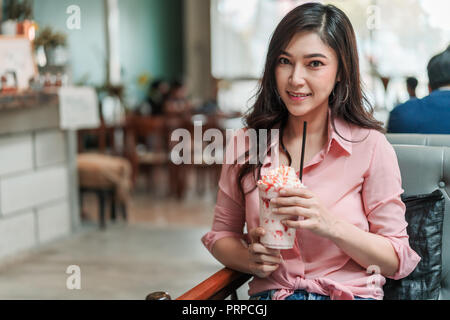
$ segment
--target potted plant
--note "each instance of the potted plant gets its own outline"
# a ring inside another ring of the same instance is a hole
[[[1,23],[3,24],[1,26],[2,30],[2,34],[10,36],[13,36],[17,34],[17,25],[19,16],[19,12],[18,3],[16,0],[10,0],[6,2],[5,3],[5,21]]]
[[[33,16],[32,5],[31,0],[25,0],[19,4],[19,9],[20,15],[18,21],[17,30],[17,34],[27,36],[31,40],[33,40],[35,36],[36,25],[33,20]]]
[[[35,23],[32,20],[32,5],[30,0],[25,0],[21,1],[15,0],[9,0],[5,2],[5,13],[6,21],[2,23],[2,33],[5,35],[25,35],[30,39],[34,38]]]
[[[34,45],[38,52],[44,50],[46,57],[46,59],[49,65],[59,66],[64,65],[67,61],[67,54],[66,50],[67,42],[67,37],[65,33],[59,32],[55,32],[52,28],[47,26],[42,29],[39,33],[34,42]]]

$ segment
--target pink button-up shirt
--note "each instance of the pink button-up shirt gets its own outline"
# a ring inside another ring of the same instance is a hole
[[[352,143],[341,138],[328,121],[328,140],[323,149],[305,164],[303,172],[303,183],[318,196],[331,213],[365,231],[383,236],[390,241],[399,259],[399,267],[392,279],[399,279],[405,277],[412,272],[421,259],[409,246],[405,217],[405,206],[400,197],[403,192],[401,185],[401,177],[395,152],[383,134],[375,130],[364,129],[347,123],[340,119],[335,119],[335,126],[338,133],[348,140],[361,142]],[[383,299],[384,276],[370,273],[351,258],[330,240],[317,235],[307,230],[297,229],[297,240],[293,249],[281,250],[283,260],[278,269],[266,278],[254,277],[249,284],[249,296],[270,289],[277,289],[274,299],[283,299],[298,289],[329,296],[333,299],[352,299],[356,296],[366,298]],[[202,237],[202,242],[211,253],[215,241],[225,237],[237,237],[249,242],[248,234],[242,233],[246,222],[247,231],[259,226],[259,196],[256,188],[242,199],[238,189],[237,172],[239,167],[224,163],[219,183],[219,189],[212,230]],[[263,163],[261,175],[265,174],[269,168],[279,166],[279,140],[275,139]],[[251,190],[255,185],[254,179],[248,175],[244,181],[244,191]],[[241,128],[234,137],[236,143],[245,132]],[[226,152],[236,154],[236,146],[233,151],[229,146]]]

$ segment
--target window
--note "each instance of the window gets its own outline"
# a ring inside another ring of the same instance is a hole
[[[378,111],[389,111],[398,103],[404,101],[408,98],[405,81],[407,76],[415,76],[419,81],[417,92],[418,98],[428,94],[428,80],[426,70],[427,63],[432,56],[442,51],[449,45],[450,33],[450,20],[446,17],[450,11],[450,1],[446,0],[336,0],[319,2],[334,4],[348,15],[353,25],[357,37],[362,77],[369,98]],[[233,82],[242,78],[247,79],[244,84],[249,88],[248,79],[255,79],[254,87],[262,74],[268,45],[273,31],[280,20],[293,8],[308,1],[282,0],[211,0],[212,46],[212,74],[219,79],[228,79]],[[232,101],[247,101],[254,93],[253,89],[246,98],[235,99]],[[381,77],[389,80],[385,91]],[[246,110],[247,106],[233,106]],[[231,107],[229,102],[227,109]],[[239,95],[243,94],[241,89]]]

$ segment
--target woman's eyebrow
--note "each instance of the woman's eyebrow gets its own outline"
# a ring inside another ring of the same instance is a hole
[[[307,58],[313,58],[318,57],[327,59],[327,58],[324,54],[318,53],[314,53],[306,55],[305,55],[302,57]]]
[[[324,54],[318,53],[312,53],[310,54],[304,55],[303,58],[313,58],[318,57],[327,59],[327,58]],[[293,57],[291,56],[293,55],[285,51],[281,51],[281,54],[285,55],[289,57]]]
[[[281,53],[283,55],[285,55],[291,57],[293,56],[291,54],[287,52],[282,50]]]

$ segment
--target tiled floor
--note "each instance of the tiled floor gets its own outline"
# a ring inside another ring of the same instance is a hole
[[[199,197],[193,192],[189,193],[184,201],[158,197],[155,190],[150,196],[144,188],[140,187],[134,192],[129,210],[129,222],[118,221],[114,224],[108,223],[106,231],[98,231],[96,220],[96,199],[87,197],[85,201],[85,208],[87,215],[92,221],[85,222],[81,231],[71,237],[59,240],[38,249],[0,267],[0,299],[144,299],[147,294],[154,291],[168,291],[174,299],[222,267],[201,244],[200,238],[210,227],[213,216],[215,190],[209,188],[210,192],[203,197]],[[81,271],[81,290],[68,290],[65,284],[70,275],[65,272],[69,265],[78,265]],[[240,295],[246,295],[246,288]]]

